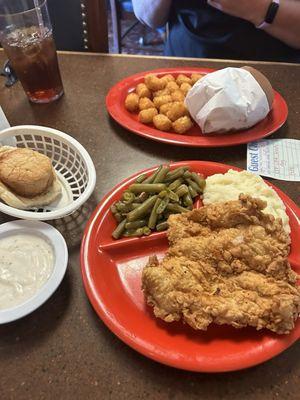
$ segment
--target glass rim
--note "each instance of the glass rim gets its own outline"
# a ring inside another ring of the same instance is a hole
[[[38,0],[40,4],[38,6],[34,6],[34,7],[24,11],[13,13],[6,13],[4,14],[0,13],[0,17],[4,17],[8,16],[12,17],[13,16],[21,15],[32,12],[38,8],[40,8],[44,6],[47,2],[47,0]]]

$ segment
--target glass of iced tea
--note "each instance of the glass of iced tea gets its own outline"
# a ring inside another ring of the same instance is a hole
[[[0,41],[30,101],[37,103],[48,103],[60,98],[63,94],[63,87],[58,64],[55,45],[52,34],[52,28],[48,12],[46,0],[0,0]]]

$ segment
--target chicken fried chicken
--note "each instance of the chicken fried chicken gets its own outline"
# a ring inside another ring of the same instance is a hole
[[[142,287],[148,304],[154,307],[154,315],[168,322],[181,320],[195,329],[206,330],[211,323],[222,324],[229,324],[237,328],[251,326],[258,329],[266,328],[279,334],[287,334],[292,330],[300,311],[300,290],[297,284],[297,275],[292,270],[287,259],[289,252],[290,239],[283,229],[281,220],[263,213],[266,203],[258,199],[254,199],[249,196],[240,195],[239,200],[213,204],[182,214],[171,215],[168,221],[169,225],[168,236],[170,247],[163,260],[159,263],[156,256],[150,258],[143,271],[142,280]]]

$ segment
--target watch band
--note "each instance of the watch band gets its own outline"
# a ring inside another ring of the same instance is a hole
[[[275,18],[279,8],[280,2],[280,0],[273,0],[270,4],[267,10],[266,15],[263,22],[257,26],[255,27],[258,29],[263,29],[272,24]]]

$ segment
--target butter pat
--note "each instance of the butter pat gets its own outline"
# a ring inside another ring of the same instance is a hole
[[[266,117],[270,110],[268,99],[266,93],[251,73],[245,69],[228,67],[208,74],[197,82],[189,91],[185,99],[185,103],[192,117],[200,127],[203,134],[214,133],[222,133],[250,128],[251,127]]]

